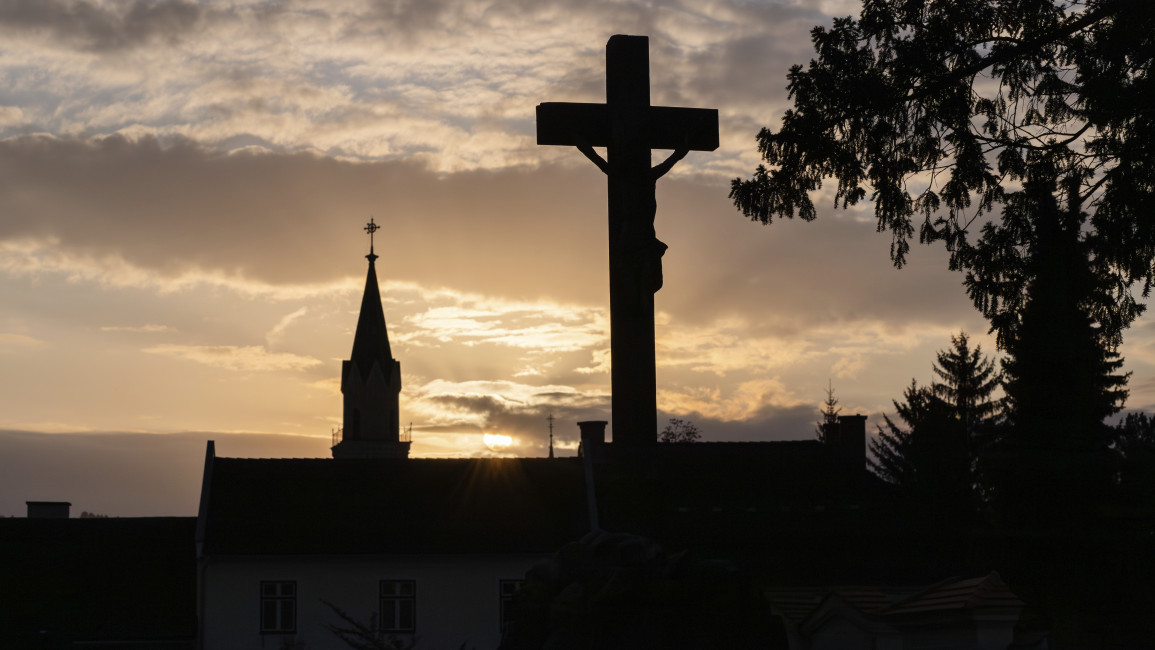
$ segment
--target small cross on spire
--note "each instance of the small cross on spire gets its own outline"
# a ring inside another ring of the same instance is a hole
[[[371,216],[371,219],[364,229],[370,236],[371,245],[370,249],[370,253],[367,257],[371,262],[378,258],[374,253],[373,237],[375,232],[380,229],[379,225],[375,224],[374,220]]]

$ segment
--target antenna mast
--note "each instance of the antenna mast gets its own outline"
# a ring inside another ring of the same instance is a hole
[[[549,458],[554,459],[553,431],[553,426],[555,418],[551,411],[546,419],[549,424]]]

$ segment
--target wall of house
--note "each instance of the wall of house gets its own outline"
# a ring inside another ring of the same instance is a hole
[[[415,639],[420,650],[468,648],[489,650],[501,642],[499,579],[522,579],[528,569],[548,555],[503,555],[331,557],[252,557],[210,558],[201,565],[200,638],[204,649],[219,650],[281,649],[308,650],[345,647],[326,627],[341,620],[323,601],[330,602],[366,624],[379,608],[379,584],[381,580],[414,580],[416,584],[416,621],[414,634],[398,636]],[[263,634],[260,630],[260,585],[262,581],[296,581],[296,634]]]
[[[903,625],[906,650],[930,650],[947,647],[980,650],[1004,650],[1014,641],[1014,628],[1018,618],[1018,614],[987,617],[976,616],[972,610],[964,610],[955,612],[942,613],[919,620],[908,621]]]
[[[835,615],[829,619],[819,628],[813,631],[810,638],[810,649],[815,650],[876,650],[876,638],[874,634],[857,626],[849,620]]]

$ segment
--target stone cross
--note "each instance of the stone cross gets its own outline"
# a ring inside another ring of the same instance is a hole
[[[681,108],[649,105],[648,37],[612,35],[606,46],[606,104],[544,103],[537,105],[537,144],[576,146],[608,176],[611,335],[612,430],[614,442],[629,445],[655,444],[657,439],[654,319],[654,294],[662,285],[661,258],[667,246],[655,238],[655,182],[690,151],[714,151],[719,145],[717,109]],[[651,149],[674,149],[674,153],[658,166],[651,167]],[[606,146],[608,156],[603,160],[592,147]]]

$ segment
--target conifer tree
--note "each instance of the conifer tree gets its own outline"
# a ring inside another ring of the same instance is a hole
[[[1131,412],[1117,425],[1115,447],[1121,457],[1121,464],[1118,489],[1120,501],[1128,507],[1141,511],[1149,518],[1155,518],[1155,418],[1143,412]]]
[[[1086,216],[1075,201],[1060,209],[1055,197],[1055,183],[1049,174],[1029,178],[1019,199],[1007,207],[1036,242],[1022,264],[1030,279],[1021,313],[1008,323],[1007,355],[1003,363],[1007,421],[985,466],[989,490],[1005,518],[1054,524],[1076,512],[1084,514],[1104,497],[1114,474],[1114,456],[1111,447],[1117,431],[1103,421],[1120,410],[1125,400],[1127,375],[1118,373],[1123,362],[1114,349],[1115,339],[1092,315],[1101,301],[1102,290],[1087,263],[1089,242],[1083,228]]]
[[[975,508],[975,434],[989,430],[998,414],[1000,403],[992,397],[1000,382],[994,361],[983,356],[980,345],[971,350],[968,336],[964,332],[951,337],[951,348],[938,352],[932,369],[938,380],[921,388],[914,379],[904,392],[903,401],[893,401],[898,417],[907,427],[900,427],[887,414],[870,446],[873,458],[868,461],[871,468],[879,477],[900,487],[911,501],[952,518]]]
[[[951,335],[951,347],[947,350],[939,350],[932,370],[939,379],[930,387],[936,396],[950,406],[959,420],[969,441],[981,432],[988,429],[1001,411],[1001,401],[993,398],[994,393],[1001,385],[1001,374],[996,370],[995,361],[982,355],[981,345],[971,349],[968,335],[961,331],[958,336]]]
[[[820,411],[821,417],[817,422],[815,428],[816,437],[820,442],[825,442],[827,438],[827,431],[838,425],[838,415],[841,411],[832,384],[828,382],[828,387],[826,390],[826,398]]]
[[[924,440],[934,434],[930,428],[947,420],[942,414],[945,406],[932,390],[919,386],[913,378],[910,385],[905,389],[902,401],[892,400],[897,416],[907,428],[902,428],[887,415],[883,414],[884,424],[878,426],[878,434],[869,444],[871,456],[868,460],[868,467],[882,479],[898,486],[909,487],[914,486],[923,471],[926,446]]]

